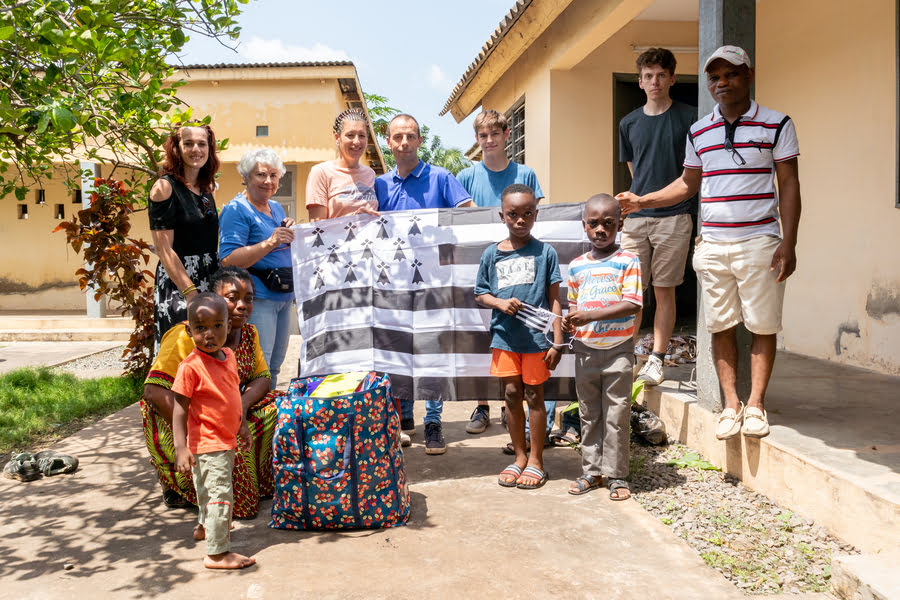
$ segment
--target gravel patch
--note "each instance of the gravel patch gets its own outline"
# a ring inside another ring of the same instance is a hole
[[[748,489],[732,476],[718,471],[701,469],[705,462],[697,452],[670,440],[670,446],[655,447],[632,444],[631,485],[633,496],[645,509],[671,528],[673,533],[694,547],[707,564],[719,571],[746,594],[821,592],[829,591],[832,556],[839,554],[859,554],[858,549],[835,538],[813,522],[777,505],[765,496]],[[668,466],[667,461],[687,459],[690,466]]]
[[[104,371],[112,369],[118,369],[120,373],[125,370],[125,363],[121,356],[124,349],[124,345],[93,354],[57,365],[53,368],[62,371]]]

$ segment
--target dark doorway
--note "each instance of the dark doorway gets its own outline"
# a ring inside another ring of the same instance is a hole
[[[646,102],[645,93],[639,88],[637,74],[613,73],[613,109],[614,155],[613,176],[615,193],[628,190],[632,180],[627,164],[619,160],[618,124],[623,117]],[[693,333],[696,329],[697,295],[697,284],[696,275],[692,268],[693,244],[691,244],[685,271],[684,281],[676,290],[676,306],[677,318],[675,332],[684,331]],[[674,99],[694,107],[698,106],[698,77],[694,75],[684,75],[678,74],[676,83],[670,90],[670,95]],[[656,305],[651,289],[644,290],[644,305],[641,329],[651,328]],[[692,239],[697,235],[696,211],[694,211],[694,226]]]

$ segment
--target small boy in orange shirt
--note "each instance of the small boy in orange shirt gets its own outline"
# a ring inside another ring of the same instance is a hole
[[[227,305],[224,299],[214,293],[204,292],[195,297],[189,304],[187,331],[194,340],[195,350],[180,363],[172,388],[176,395],[176,403],[173,410],[173,431],[177,470],[185,474],[192,473],[198,501],[198,525],[194,531],[194,539],[206,539],[207,554],[203,565],[212,569],[241,569],[256,563],[254,559],[230,551],[230,534],[233,498],[232,476],[238,432],[244,445],[249,442],[246,425],[242,421],[242,408],[236,360],[231,349],[225,347],[229,321]]]

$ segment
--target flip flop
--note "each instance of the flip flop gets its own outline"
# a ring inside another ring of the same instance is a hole
[[[586,475],[577,477],[574,482],[578,488],[574,489],[570,487],[567,492],[572,495],[581,495],[589,492],[595,489],[599,489],[602,485],[602,476]]]
[[[42,475],[33,456],[29,453],[20,453],[11,459],[5,466],[3,470],[4,477],[21,481],[27,482],[40,479]]]
[[[543,486],[549,480],[549,473],[533,466],[526,466],[522,473],[522,477],[526,475],[539,480],[537,483],[531,484],[516,482],[516,487],[519,489],[529,489],[527,490],[537,489]]]
[[[515,450],[512,442],[508,442],[503,448],[503,453],[509,455],[515,455]],[[531,447],[530,441],[529,443],[526,443],[526,453],[530,453]]]
[[[610,479],[607,486],[610,491],[609,496],[612,501],[623,501],[631,498],[629,485],[625,480],[619,479]],[[622,497],[618,492],[619,489],[624,489],[629,491],[629,495],[626,497]]]
[[[65,474],[73,472],[78,468],[79,462],[77,458],[72,456],[61,454],[54,451],[47,450],[35,453],[34,458],[40,471],[46,476],[52,476],[60,474]]]
[[[515,464],[511,464],[504,469],[499,475],[498,480],[498,484],[503,487],[516,487],[518,478],[522,475],[522,469]],[[512,475],[515,477],[512,481],[502,479],[502,475]]]
[[[552,445],[556,447],[572,447],[580,443],[580,438],[573,429],[569,429],[564,432],[559,430],[551,432],[549,436],[549,440]]]
[[[163,500],[165,505],[169,508],[184,508],[190,506],[190,503],[174,489],[167,489],[163,491]]]

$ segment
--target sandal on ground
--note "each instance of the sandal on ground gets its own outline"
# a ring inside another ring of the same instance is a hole
[[[719,440],[725,440],[730,439],[737,435],[741,430],[741,426],[744,419],[744,407],[743,403],[739,403],[739,410],[736,411],[732,408],[727,408],[723,410],[719,416],[716,427],[716,438]]]
[[[762,438],[769,434],[769,426],[766,412],[756,407],[748,407],[744,414],[743,425],[740,432],[746,437]]]
[[[512,442],[508,442],[503,448],[503,453],[509,455],[515,455],[515,450]],[[526,453],[530,453],[531,449],[531,444],[528,442],[525,449]]]
[[[559,430],[554,431],[549,434],[549,440],[552,445],[556,447],[572,447],[580,443],[580,438],[574,429],[569,429],[564,432]]]
[[[74,472],[78,468],[79,462],[77,457],[66,455],[49,450],[45,450],[35,454],[34,458],[40,471],[46,476],[52,476]]]
[[[515,464],[509,464],[499,475],[498,480],[498,484],[503,487],[516,487],[518,478],[522,475],[522,468]],[[513,477],[512,480],[504,479],[505,474]]]
[[[165,505],[170,508],[184,508],[189,505],[188,501],[176,491],[172,489],[167,489],[163,491],[163,500]]]
[[[41,478],[42,474],[33,457],[30,453],[20,453],[12,458],[5,466],[3,470],[3,476],[7,478],[25,482],[33,481]]]
[[[595,489],[599,489],[602,485],[602,476],[586,475],[577,477],[574,483],[575,487],[570,487],[567,492],[572,495],[581,495],[589,492]]]
[[[537,489],[541,487],[549,480],[549,473],[536,467],[528,465],[523,471],[516,484],[517,489],[529,489],[527,490]],[[524,483],[520,480],[525,476],[539,480],[534,483]]]
[[[612,501],[621,501],[629,499],[631,497],[629,485],[625,480],[619,479],[610,479],[607,486],[610,491],[609,496]],[[618,490],[622,489],[628,491],[628,495],[626,496],[621,495]]]

